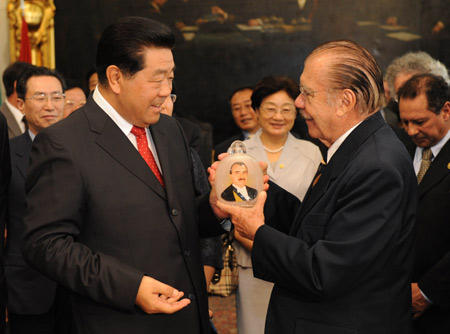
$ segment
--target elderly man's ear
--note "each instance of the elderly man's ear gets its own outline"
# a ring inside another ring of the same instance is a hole
[[[341,117],[343,116],[354,109],[356,105],[356,96],[354,92],[352,90],[348,89],[344,89],[339,95],[337,98],[337,113],[336,111],[337,116]]]

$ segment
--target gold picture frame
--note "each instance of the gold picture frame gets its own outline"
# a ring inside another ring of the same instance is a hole
[[[52,0],[25,0],[24,16],[29,28],[29,35],[31,47],[31,56],[32,64],[38,66],[45,66],[49,68],[55,68],[55,48],[54,25],[55,6]],[[10,61],[13,62],[19,59],[21,41],[22,15],[21,0],[9,0],[7,10],[9,23],[10,43]]]

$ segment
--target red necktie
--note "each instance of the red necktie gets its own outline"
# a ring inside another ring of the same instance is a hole
[[[165,188],[164,181],[153,155],[149,147],[146,134],[145,128],[137,127],[138,126],[133,126],[131,133],[136,136],[136,139],[139,152],[150,168],[163,187]]]

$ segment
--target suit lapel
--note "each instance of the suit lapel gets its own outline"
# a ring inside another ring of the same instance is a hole
[[[86,107],[85,112],[90,124],[91,131],[98,133],[96,143],[112,156],[112,158],[122,165],[160,196],[166,198],[165,192],[161,185],[153,173],[139,153],[133,146],[129,140],[109,116],[101,110],[91,97]]]
[[[16,155],[16,165],[20,173],[21,173],[24,179],[26,176],[29,163],[29,158],[31,150],[32,142],[28,132],[26,132],[18,138],[18,140],[17,149],[15,153]]]
[[[174,185],[172,181],[171,172],[168,137],[165,130],[161,128],[161,120],[156,124],[150,126],[150,130],[155,146],[160,164],[166,189],[168,192],[172,193]],[[161,190],[164,191],[161,185],[159,184]],[[166,194],[166,192],[163,193]]]
[[[314,187],[310,187],[303,201],[294,223],[292,226],[290,234],[295,235],[299,228],[304,217],[324,195],[333,181],[337,178],[352,159],[352,157],[368,137],[385,123],[378,111],[377,112],[362,122],[359,126],[355,128],[340,146],[327,165],[323,170],[320,179]]]
[[[420,198],[433,187],[438,183],[439,183],[441,179],[450,174],[450,140],[448,140],[435,159],[434,159],[421,182],[419,186],[419,198]]]

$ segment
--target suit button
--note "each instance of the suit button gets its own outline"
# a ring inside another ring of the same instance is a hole
[[[190,255],[190,250],[185,250],[184,253],[186,257],[189,257]]]
[[[175,216],[179,215],[179,210],[175,209],[172,209],[172,215]]]
[[[191,301],[195,301],[196,298],[194,294],[190,293],[189,295],[188,293],[188,297]]]

